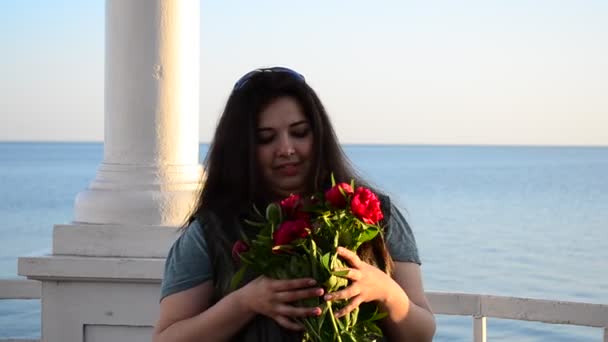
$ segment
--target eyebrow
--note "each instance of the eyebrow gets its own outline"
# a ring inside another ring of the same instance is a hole
[[[308,124],[308,121],[306,120],[300,120],[302,121],[298,121],[291,124],[288,126],[291,128],[304,124]],[[258,132],[263,131],[269,131],[274,130],[274,128],[268,127],[260,127],[256,129]]]

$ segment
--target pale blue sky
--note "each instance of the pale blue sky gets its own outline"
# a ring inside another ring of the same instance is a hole
[[[596,145],[608,145],[608,9],[608,1],[511,0],[507,1],[300,1],[209,1],[201,1],[201,91],[200,140],[207,143],[231,87],[240,75],[255,67],[279,64],[293,67],[303,73],[327,106],[339,136],[346,143]],[[104,0],[1,0],[0,8],[0,140],[102,141],[103,137]]]

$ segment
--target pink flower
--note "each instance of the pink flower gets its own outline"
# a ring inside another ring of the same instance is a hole
[[[273,236],[274,246],[290,244],[293,241],[300,238],[304,238],[308,236],[310,231],[310,224],[307,220],[299,219],[298,220],[288,221],[283,222],[275,232],[274,232]]]
[[[377,196],[370,190],[366,188],[362,187],[358,187],[352,199],[351,204],[351,209],[354,214],[364,222],[368,224],[376,224],[383,218],[383,214],[380,207],[380,202]]]
[[[239,240],[234,243],[232,250],[232,257],[235,262],[240,262],[240,255],[245,252],[249,250],[249,246],[243,241]]]
[[[285,217],[290,218],[295,218],[299,216],[299,212],[302,207],[302,203],[300,195],[296,194],[291,194],[290,196],[282,200],[280,204],[282,211]]]
[[[342,208],[346,207],[347,203],[346,198],[354,193],[352,187],[347,183],[339,183],[334,186],[325,193],[325,197],[328,202],[333,206],[337,208]]]

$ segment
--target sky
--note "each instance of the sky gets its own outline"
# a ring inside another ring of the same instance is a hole
[[[344,143],[506,145],[608,145],[608,1],[511,0],[507,1],[316,1],[205,1],[201,2],[201,48],[200,141],[208,142],[234,82],[247,71],[262,66],[280,65],[292,67],[303,74],[327,107],[340,140]],[[1,0],[0,8],[0,141],[103,141],[103,100],[105,0]]]

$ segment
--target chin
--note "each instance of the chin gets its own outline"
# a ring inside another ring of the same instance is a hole
[[[299,182],[288,182],[290,183],[285,183],[279,184],[274,188],[278,189],[275,191],[280,195],[285,197],[290,195],[291,194],[295,194],[303,192],[304,186]]]

